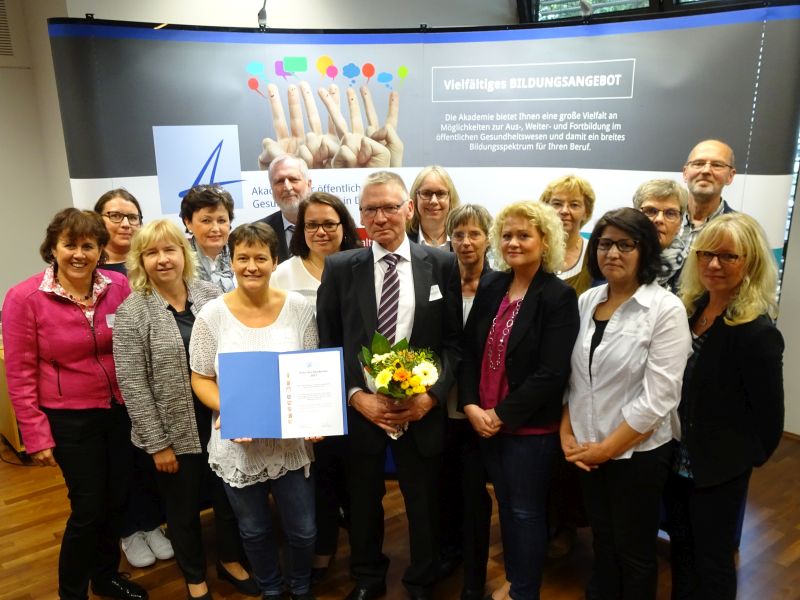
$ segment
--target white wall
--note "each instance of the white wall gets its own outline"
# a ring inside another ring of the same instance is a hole
[[[267,21],[270,28],[335,28],[346,29],[416,27],[422,23],[437,27],[454,26],[502,25],[517,23],[516,2],[511,0],[267,0]],[[205,25],[228,27],[258,27],[257,14],[262,4],[262,0],[231,0],[224,2],[209,0],[142,0],[134,1],[102,0],[67,0],[69,17],[82,17],[87,13],[94,13],[97,19],[129,20],[162,23]]]
[[[39,61],[49,62],[50,79],[52,80],[52,62],[44,22],[40,19],[30,33],[26,23],[24,8],[56,8],[54,3],[44,0],[24,6],[22,0],[7,0],[6,5],[11,26],[13,48],[15,56],[0,63],[0,131],[2,135],[0,146],[0,180],[2,184],[0,195],[4,210],[4,229],[0,239],[0,253],[4,258],[4,265],[0,272],[0,300],[8,288],[28,276],[42,269],[43,265],[38,250],[46,225],[56,209],[71,205],[66,166],[66,158],[57,103],[44,104],[39,91],[46,88],[40,81],[40,75],[47,72],[47,66],[38,69]],[[52,152],[50,142],[59,139],[61,145]],[[58,171],[63,172],[60,180],[51,175]],[[49,123],[48,130],[42,127]],[[51,86],[54,94],[54,80]],[[61,2],[63,15],[65,8]]]

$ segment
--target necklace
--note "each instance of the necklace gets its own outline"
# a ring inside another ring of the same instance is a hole
[[[317,265],[313,260],[310,255],[307,258],[303,259],[304,263],[308,266],[313,268],[320,273],[322,273],[324,268],[324,261],[322,265]]]
[[[90,291],[87,295],[80,297],[75,296],[67,290],[63,284],[59,280],[56,275],[55,279],[58,284],[68,297],[68,298],[74,302],[82,304],[89,300],[92,296],[91,286]]]
[[[489,364],[489,368],[494,371],[498,370],[501,363],[504,359],[507,339],[513,327],[517,315],[520,309],[522,298],[515,301],[509,301],[509,305],[503,313],[507,313],[509,308],[514,304],[512,313],[505,323],[501,330],[499,340],[496,339],[497,331],[497,319],[502,316],[499,312],[493,319],[489,334],[486,342]]]

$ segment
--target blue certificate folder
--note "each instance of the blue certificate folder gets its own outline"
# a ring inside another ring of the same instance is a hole
[[[345,396],[342,348],[325,348],[325,349],[290,352],[242,352],[220,353],[218,357],[221,427],[221,435],[222,439],[245,438],[283,438],[279,370],[279,356],[289,354],[308,354],[310,362],[314,360],[314,352],[339,352],[339,371],[342,393],[342,431],[347,434],[346,401]]]

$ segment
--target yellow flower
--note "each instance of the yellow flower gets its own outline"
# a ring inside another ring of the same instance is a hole
[[[409,387],[406,389],[405,390],[405,394],[408,396],[410,396],[414,394],[413,388]]]
[[[388,369],[384,369],[376,376],[375,380],[378,388],[382,388],[388,386],[392,378],[392,372]]]
[[[414,387],[419,387],[421,384],[421,379],[420,377],[416,375],[412,375],[409,380],[409,384]]]
[[[404,390],[410,387],[410,385],[408,381],[402,381],[400,384],[401,389],[405,389]]]
[[[412,392],[415,394],[419,394],[424,393],[426,392],[426,388],[423,386],[417,386],[412,389]]]
[[[422,361],[421,363],[414,367],[412,371],[419,379],[422,385],[429,387],[436,383],[439,374],[434,364],[428,361]]]
[[[396,369],[401,369],[403,365],[402,365],[401,361],[396,359],[393,364],[393,367]]]

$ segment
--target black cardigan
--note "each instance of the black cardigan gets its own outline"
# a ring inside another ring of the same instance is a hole
[[[505,364],[510,392],[495,409],[498,416],[510,430],[523,426],[542,427],[550,425],[561,418],[563,392],[569,376],[571,354],[579,329],[579,315],[575,291],[555,276],[540,269],[527,290],[508,341],[505,359]],[[487,338],[492,322],[513,278],[512,272],[491,272],[482,277],[464,332],[462,365],[459,370],[459,405],[479,404],[479,386],[482,359]]]
[[[777,447],[783,432],[784,412],[784,399],[782,369],[783,337],[766,315],[747,323],[730,327],[719,315],[708,331],[689,379],[684,378],[681,410],[686,414],[682,439],[688,450],[694,480],[698,487],[712,486],[731,480],[755,466],[765,463]],[[701,305],[694,315],[702,313]]]

